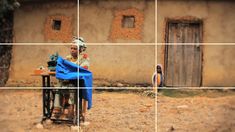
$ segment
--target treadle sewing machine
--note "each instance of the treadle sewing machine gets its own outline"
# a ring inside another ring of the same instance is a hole
[[[63,122],[72,123],[74,125],[79,125],[77,124],[78,122],[78,105],[77,107],[78,101],[77,102],[78,96],[78,90],[76,89],[72,90],[66,89],[43,89],[43,118],[41,123],[47,119],[53,120],[55,122],[59,123]],[[64,102],[61,106],[61,109],[59,113],[55,114],[53,114],[54,106],[56,95],[61,95],[61,98],[65,98],[67,93],[68,96],[68,93],[73,93],[75,99],[74,102],[74,107],[73,111],[74,111],[72,116],[68,117],[65,116],[65,109],[66,105]]]
[[[41,123],[42,125],[44,121],[48,119],[53,121],[54,122],[60,123],[64,122],[73,124],[74,125],[78,125],[79,120],[82,120],[81,115],[77,114],[81,109],[82,111],[82,105],[78,102],[84,99],[88,101],[88,109],[90,109],[92,105],[92,72],[89,71],[85,69],[81,68],[77,65],[65,60],[58,56],[58,54],[57,54],[50,56],[50,60],[48,62],[48,67],[49,71],[45,71],[45,69],[46,68],[39,68],[44,70],[43,72],[38,72],[38,71],[33,74],[33,76],[41,76],[42,78],[42,87],[43,85],[42,93],[43,99],[42,97],[43,105],[43,117]],[[58,86],[60,87],[51,87],[50,77],[55,77],[60,80],[61,79],[66,82],[73,85],[64,87]],[[70,71],[71,73],[69,78],[64,77],[68,75],[67,71]],[[65,116],[68,112],[69,111],[71,112],[70,116]],[[79,79],[79,86],[79,90],[78,87],[78,77]],[[66,67],[69,69],[64,69],[62,68]],[[77,74],[78,72],[78,66],[79,68],[79,74]],[[68,106],[74,106],[69,108],[68,110]],[[78,110],[79,107],[79,111]]]
[[[43,115],[41,123],[42,125],[44,121],[48,119],[51,120],[56,123],[61,123],[63,122],[75,125],[78,125],[78,87],[60,87],[62,86],[56,87],[51,87],[51,77],[55,77],[56,73],[56,68],[58,56],[58,53],[57,53],[50,56],[50,60],[47,62],[48,66],[48,71],[45,71],[45,68],[40,68],[41,71],[34,72],[33,76],[41,76],[42,78],[42,88],[43,86],[42,92],[43,100],[42,98],[43,104]],[[65,108],[68,107],[68,96],[72,96],[71,95],[73,96],[74,102],[72,109],[69,110],[72,111],[72,116],[70,113],[70,117],[66,116],[67,111],[69,111]],[[57,108],[57,112],[58,113],[54,114],[55,109],[55,105],[59,106],[59,111]],[[76,83],[78,81],[73,79],[72,83]],[[70,80],[67,80],[67,83],[70,83]]]

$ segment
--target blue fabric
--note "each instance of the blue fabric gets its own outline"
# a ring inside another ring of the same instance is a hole
[[[88,108],[89,110],[92,106],[92,80],[93,82],[92,72],[89,71],[67,60],[66,60],[59,56],[57,60],[56,71],[56,77],[57,79],[70,80],[77,80],[79,76],[79,83],[80,81],[80,80],[84,82],[83,85],[79,85],[79,87],[81,94],[80,98],[88,101]],[[79,71],[78,73],[78,69],[79,67]]]
[[[88,71],[88,70],[83,68],[79,66],[79,83],[80,81],[85,82],[79,85],[81,90],[80,93],[81,91],[82,95],[81,98],[82,98],[88,101],[88,109],[90,109],[92,105],[92,85],[93,81],[92,72]]]
[[[78,65],[75,64],[67,60],[66,60],[59,56],[57,60],[56,71],[56,77],[57,79],[70,80],[77,80],[78,76]]]

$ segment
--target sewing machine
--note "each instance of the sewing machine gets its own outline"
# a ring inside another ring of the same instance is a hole
[[[58,52],[54,53],[56,54],[52,54],[49,58],[51,59],[47,62],[48,66],[48,70],[51,72],[55,71],[58,57]]]
[[[44,121],[48,119],[54,121],[52,122],[62,123],[62,122],[66,123],[70,123],[74,125],[78,125],[78,117],[77,113],[78,109],[78,90],[76,89],[70,89],[67,87],[63,87],[69,89],[59,89],[63,86],[57,86],[58,88],[54,87],[52,88],[50,84],[50,76],[54,76],[55,78],[56,64],[57,66],[57,61],[59,57],[58,53],[56,51],[56,53],[49,56],[49,61],[47,62],[48,66],[48,70],[49,70],[48,74],[42,75],[43,79],[43,90],[42,88],[43,95],[42,93],[43,99],[43,117],[41,123],[42,125]],[[72,117],[64,117],[65,115],[65,100],[71,95],[73,95],[74,99],[74,104],[73,113]],[[58,114],[53,114],[53,111],[55,107],[55,105],[61,106],[60,107],[60,112],[56,113]],[[56,97],[58,98],[59,102],[55,102]],[[68,82],[69,84],[69,80],[67,80]],[[75,82],[77,82],[76,79]],[[54,73],[54,74],[50,74],[53,73]]]

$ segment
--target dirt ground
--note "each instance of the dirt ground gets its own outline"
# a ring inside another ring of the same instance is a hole
[[[154,98],[143,96],[138,94],[122,92],[94,92],[93,97],[93,107],[87,114],[87,119],[91,124],[85,127],[82,127],[82,131],[90,132],[97,131],[139,131],[154,132],[154,123],[155,119],[154,115],[155,113]],[[36,128],[36,124],[41,121],[42,109],[42,93],[38,90],[0,90],[0,124],[1,132],[28,132],[50,132],[48,131],[64,132],[71,131],[70,126],[65,124],[61,125],[54,124],[50,125],[49,124],[45,125],[43,129]]]
[[[209,92],[211,93],[197,95],[192,97],[171,97],[167,96],[159,95],[157,99],[157,124],[158,132],[174,132],[172,131],[179,132],[235,132],[235,94],[227,93],[225,93],[229,95],[224,95],[218,92]]]
[[[88,115],[88,118],[91,122],[91,126],[87,127],[83,129],[88,132],[101,131],[113,131],[122,132],[137,131],[154,132],[155,116],[155,111],[154,98],[146,97],[139,95],[131,93],[122,93],[102,92],[100,93],[95,95],[96,100],[94,100],[94,108],[90,111]]]
[[[99,132],[110,131],[122,131],[126,132],[131,131],[155,132],[155,126],[156,125],[158,132],[189,132],[193,131],[204,132],[231,132],[235,131],[235,91],[231,94],[226,93],[226,95],[222,92],[212,92],[203,94],[191,95],[187,97],[174,95],[173,97],[159,93],[157,99],[158,106],[156,110],[154,103],[155,99],[131,92],[117,92],[95,91],[93,95],[93,108],[87,112],[87,119],[91,124],[88,126],[82,128],[82,132],[91,132],[95,131]],[[42,113],[42,95],[40,90],[0,90],[0,124],[1,132],[47,132],[51,131],[62,132],[71,132],[71,127],[67,124],[46,124],[42,130],[35,127],[40,122]],[[154,114],[157,109],[157,116]],[[157,121],[157,125],[155,122],[155,116]]]

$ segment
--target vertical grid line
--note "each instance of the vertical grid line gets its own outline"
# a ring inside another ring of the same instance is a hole
[[[158,41],[157,36],[157,29],[158,31],[157,26],[158,28],[157,21],[157,13],[158,15],[157,8],[157,0],[155,0],[155,20],[154,18],[155,22],[155,57],[154,62],[155,60],[155,64],[154,68],[156,72],[157,58],[157,44],[158,46],[157,41],[158,43],[157,39]],[[155,97],[154,103],[155,105],[155,119],[154,117],[155,121],[155,125],[154,123],[155,129],[156,132],[159,130],[157,129],[158,127],[157,128],[158,124],[157,126],[158,122],[157,116],[158,110],[157,112],[158,108],[157,105],[158,107],[157,100],[157,94],[158,90],[157,89],[157,85],[154,85]]]
[[[77,107],[76,105],[77,109],[77,122],[78,130],[77,131],[79,132],[80,130],[80,125],[79,127],[80,121],[79,122],[80,117],[79,113],[80,114],[79,112],[81,111],[79,110],[80,106],[79,93],[79,85],[80,87],[79,82],[79,77],[77,81],[78,81],[77,85],[78,83],[77,92],[76,94],[78,94],[77,97]],[[79,26],[79,21],[80,19],[79,18],[80,14],[79,16],[80,11],[79,13],[80,0],[77,0],[77,36],[75,37],[80,37]],[[78,78],[79,76],[79,68],[78,70]],[[78,64],[79,62],[79,57],[78,59]],[[79,50],[79,47],[78,48]]]

